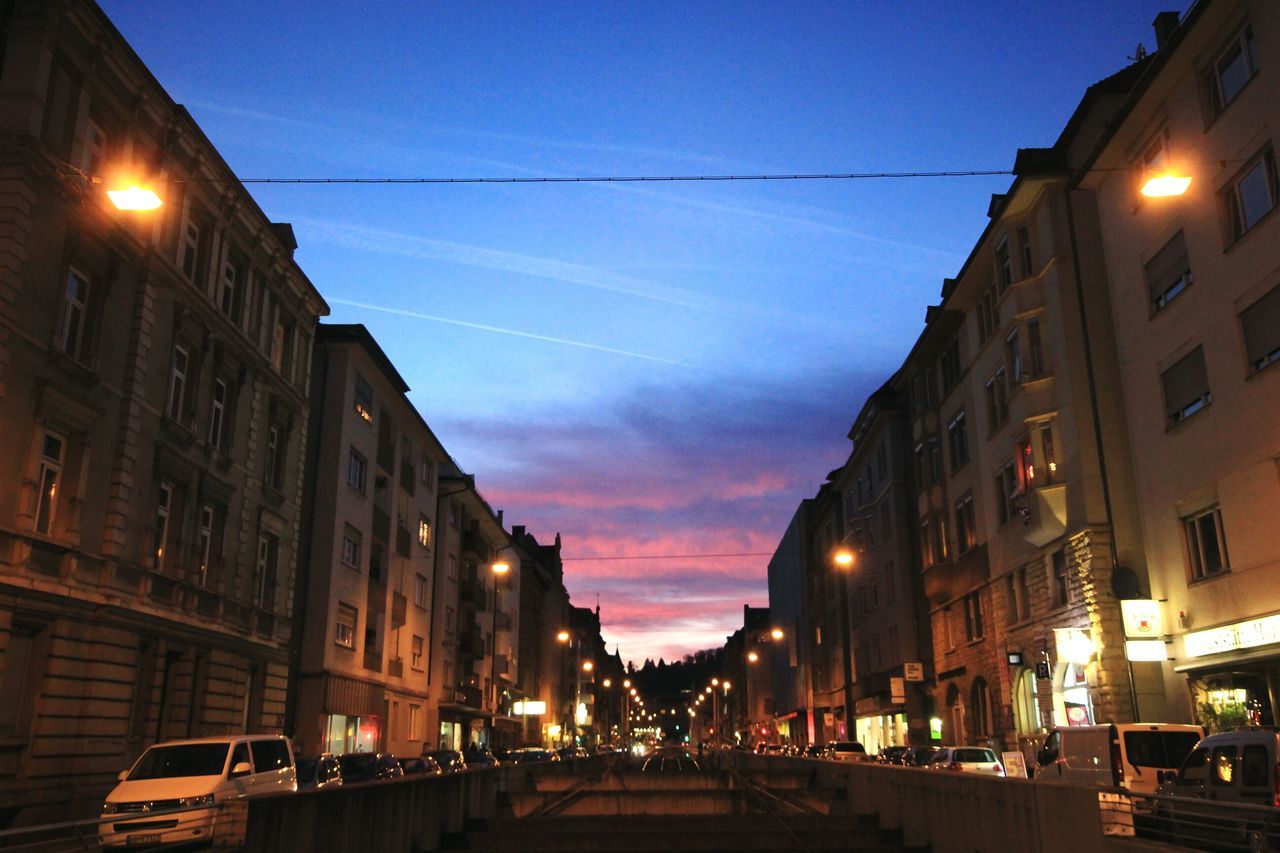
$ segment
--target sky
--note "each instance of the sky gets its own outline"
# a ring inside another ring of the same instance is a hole
[[[566,586],[576,606],[600,606],[604,639],[636,664],[719,646],[742,623],[743,605],[767,606],[767,563],[795,510],[849,454],[847,432],[865,398],[901,365],[946,277],[955,275],[983,229],[988,201],[1012,180],[999,176],[887,180],[575,184],[249,185],[271,220],[292,222],[300,246],[295,257],[332,308],[328,322],[365,324],[411,386],[410,398],[491,505],[547,543],[562,534]],[[336,0],[98,0],[173,99],[185,105],[239,178],[401,177],[420,178],[724,175],[1010,169],[1017,147],[1051,146],[1088,85],[1126,66],[1140,41],[1154,49],[1151,21],[1163,8],[1185,12],[1187,0],[732,2],[392,2]]]

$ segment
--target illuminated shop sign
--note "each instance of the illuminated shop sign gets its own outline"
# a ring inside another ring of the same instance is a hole
[[[1147,599],[1131,599],[1121,601],[1122,615],[1126,637],[1133,639],[1156,639],[1164,636],[1161,602]]]
[[[1184,635],[1184,649],[1186,657],[1196,657],[1277,643],[1280,643],[1280,614],[1249,620],[1221,627],[1188,633]]]
[[[512,708],[513,714],[517,716],[524,715],[544,715],[546,712],[546,701],[538,701],[528,700],[514,702]]]
[[[1142,640],[1125,640],[1126,656],[1129,661],[1144,662],[1164,661],[1168,659],[1166,644],[1162,639],[1146,639]]]

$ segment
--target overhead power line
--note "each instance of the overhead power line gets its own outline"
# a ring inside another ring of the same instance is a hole
[[[722,558],[773,556],[775,552],[736,552],[688,554],[634,555],[583,557],[561,557],[562,561],[607,561],[640,560],[687,559]]]
[[[778,181],[884,179],[1004,176],[1013,175],[1013,170],[974,170],[940,171],[833,173],[735,175],[616,176],[538,177],[271,177],[239,178],[240,182],[246,184],[526,184],[583,183],[681,182]]]

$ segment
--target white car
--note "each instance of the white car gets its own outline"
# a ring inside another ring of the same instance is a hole
[[[233,816],[227,804],[235,799],[297,790],[295,763],[290,742],[280,735],[240,735],[165,742],[149,747],[130,769],[119,774],[119,782],[104,801],[98,837],[103,846],[168,844],[184,842],[225,841],[243,833],[243,813]]]
[[[941,747],[930,759],[926,766],[931,769],[938,769],[1004,777],[1006,772],[993,750],[983,747],[956,746],[958,747]]]

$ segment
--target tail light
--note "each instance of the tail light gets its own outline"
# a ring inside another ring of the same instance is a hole
[[[953,761],[946,765],[946,769],[958,771],[962,769],[961,765],[957,762]]]
[[[992,765],[992,769],[997,773],[1003,773],[1003,769],[999,763],[997,763]]]
[[[1111,739],[1111,766],[1113,787],[1121,787],[1123,776],[1122,757],[1120,743],[1118,737]]]
[[[1273,804],[1280,809],[1280,763],[1277,764],[1273,771]]]

